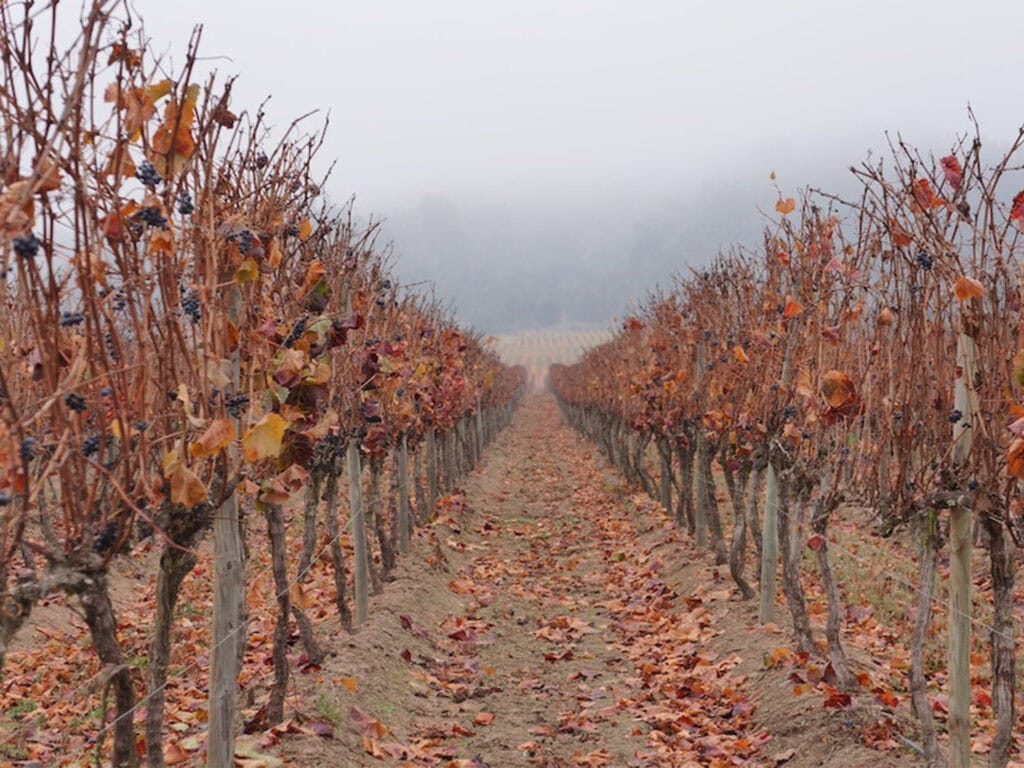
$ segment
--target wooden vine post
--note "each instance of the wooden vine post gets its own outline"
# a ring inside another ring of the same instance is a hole
[[[971,509],[961,503],[950,508],[949,631],[949,658],[950,702],[948,720],[951,768],[968,768],[970,764],[970,711],[971,695],[970,672],[971,596],[971,565],[973,538]],[[959,334],[957,345],[957,365],[959,374],[954,383],[954,408],[960,412],[962,418],[953,425],[953,459],[956,466],[963,466],[968,461],[973,442],[975,353],[974,340],[965,330]]]
[[[485,445],[484,438],[484,426],[482,408],[482,400],[479,394],[477,396],[477,405],[475,419],[476,438],[478,447],[478,458],[482,458],[482,453]]]
[[[402,554],[406,554],[409,550],[412,530],[412,519],[410,506],[407,437],[403,431],[396,448],[397,468],[398,500],[399,528],[399,549]]]
[[[427,475],[428,495],[427,502],[426,519],[432,519],[439,494],[438,471],[438,453],[436,429],[432,426],[426,432],[426,453]]]
[[[212,627],[209,681],[209,731],[207,747],[207,768],[221,768],[234,763],[234,729],[237,681],[246,637],[242,612],[244,597],[243,548],[239,516],[239,501],[237,491],[233,490],[215,514],[213,525],[214,547],[214,573]],[[236,323],[241,307],[241,291],[236,285],[230,296],[229,318]],[[231,354],[233,391],[238,392],[240,378],[240,358],[237,350]],[[239,460],[237,445],[229,447],[229,465],[237,468]]]
[[[773,622],[777,583],[778,549],[778,517],[779,509],[778,486],[775,468],[769,458],[766,471],[766,494],[762,535],[762,551],[760,584],[759,623],[764,624]]]
[[[355,625],[361,625],[367,620],[368,610],[369,567],[362,484],[362,469],[359,438],[352,437],[347,448],[347,468],[349,484],[351,534],[353,539],[354,567]]]
[[[771,445],[769,445],[766,475],[765,507],[762,534],[759,617],[759,621],[762,625],[773,621],[777,581],[779,542],[779,497],[777,472],[773,462]],[[788,391],[792,378],[792,362],[794,342],[796,332],[795,325],[790,327],[781,373],[781,382],[784,389]]]
[[[706,484],[709,480],[701,470],[699,458],[698,462],[696,482],[696,499],[694,509],[695,543],[698,549],[703,551],[707,546],[707,533]],[[696,353],[696,367],[695,383],[700,388],[705,366],[705,342],[701,340],[697,342]],[[703,453],[705,440],[703,433],[701,419],[698,412],[697,419],[696,441],[698,458]]]

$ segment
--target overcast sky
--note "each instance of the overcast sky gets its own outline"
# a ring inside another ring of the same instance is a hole
[[[465,319],[487,330],[609,318],[678,271],[704,263],[732,241],[758,242],[759,208],[771,210],[776,194],[767,176],[775,169],[785,195],[808,185],[843,190],[849,168],[896,131],[924,152],[947,152],[957,135],[968,131],[967,105],[973,105],[988,144],[1004,145],[1024,120],[1022,101],[1024,2],[909,0],[741,0],[697,3],[680,0],[406,0],[314,1],[134,0],[155,46],[179,62],[193,24],[205,26],[201,51],[223,75],[237,75],[234,109],[253,109],[269,94],[269,118],[281,127],[313,108],[332,114],[322,162],[340,161],[327,192],[338,201],[357,195],[357,213],[386,217],[385,239],[394,238],[399,271],[405,281],[434,280],[441,297],[453,300]]]
[[[1024,28],[1024,3],[869,0],[703,2],[624,0],[411,0],[311,1],[135,0],[158,47],[180,48],[194,22],[205,25],[203,52],[229,57],[217,65],[224,73],[240,73],[237,104],[255,104],[265,93],[273,96],[269,113],[280,121],[313,108],[330,109],[333,119],[326,153],[341,160],[333,188],[338,195],[356,192],[372,207],[431,193],[492,197],[571,193],[596,188],[698,187],[709,176],[754,165],[757,177],[804,149],[815,152],[881,138],[883,130],[900,130],[910,136],[945,137],[966,129],[965,105],[973,104],[989,136],[1009,136],[1021,121],[1021,32]],[[844,166],[859,156],[831,159]]]

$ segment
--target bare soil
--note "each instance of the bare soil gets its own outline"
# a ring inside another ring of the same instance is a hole
[[[318,673],[298,676],[290,702],[302,717],[333,722],[333,738],[286,734],[274,749],[287,764],[311,766],[447,765],[471,768],[510,766],[631,766],[764,765],[856,767],[914,765],[920,761],[899,737],[884,750],[867,746],[863,733],[877,713],[870,705],[828,709],[819,696],[795,696],[788,665],[772,663],[772,652],[789,644],[784,627],[757,627],[755,605],[739,600],[726,571],[695,551],[655,502],[628,490],[602,457],[564,424],[550,396],[528,399],[510,428],[500,436],[434,525],[418,532],[412,553],[400,561],[395,580],[371,604],[371,619],[351,637],[320,627],[331,655]],[[913,735],[904,713],[894,719]]]

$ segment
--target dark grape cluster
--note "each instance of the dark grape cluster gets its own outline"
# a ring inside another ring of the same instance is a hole
[[[955,410],[951,411],[948,417],[949,422],[953,424],[957,424],[962,420],[963,416],[962,412],[958,409],[953,409]]]
[[[234,418],[239,418],[241,414],[242,409],[248,404],[250,399],[247,395],[242,394],[240,395],[228,397],[225,401],[225,406],[229,414]]]
[[[95,537],[93,546],[96,553],[103,553],[111,549],[115,544],[117,540],[119,532],[119,524],[115,521],[108,521],[101,531]]]
[[[921,268],[927,271],[931,270],[933,266],[933,258],[923,251],[919,251],[916,256],[916,262]]]
[[[294,225],[289,225],[283,232],[284,237],[297,237],[300,233],[298,226]]]
[[[161,211],[160,207],[154,206],[141,209],[133,216],[150,227],[165,229],[168,227],[168,221]]]
[[[145,186],[151,188],[157,187],[163,180],[161,176],[154,165],[148,161],[144,161],[138,166],[135,174],[137,179]]]
[[[270,162],[268,157],[265,152],[261,151],[256,155],[255,164],[258,169],[262,169],[266,167]]]
[[[84,439],[82,446],[82,454],[87,457],[95,454],[98,452],[100,445],[100,437],[97,435],[92,435]]]
[[[15,237],[12,242],[15,252],[19,257],[28,259],[36,256],[42,244],[41,242],[33,233],[27,235]]]
[[[295,322],[291,330],[282,344],[287,348],[291,348],[295,342],[299,340],[305,332],[308,320],[307,316],[303,315]]]
[[[5,491],[0,491],[0,507],[8,506],[12,501],[12,497]]]
[[[118,289],[114,295],[114,302],[113,307],[116,312],[122,310],[126,307],[127,301],[126,295],[123,289]]]
[[[19,448],[19,455],[23,461],[27,462],[32,459],[36,452],[36,441],[31,437],[26,437],[21,442]]]
[[[75,326],[84,322],[84,315],[80,312],[65,312],[67,311],[61,313],[61,318],[59,322],[60,326],[64,327]]]
[[[189,215],[194,212],[195,208],[193,200],[189,192],[187,190],[182,191],[178,199],[177,208],[178,213],[182,215]]]
[[[243,256],[247,256],[252,248],[254,241],[254,235],[248,228],[229,236],[229,239],[234,239],[240,252]]]
[[[181,307],[184,314],[190,318],[193,323],[199,323],[201,319],[201,310],[198,292],[193,289],[184,292],[181,302]]]
[[[71,392],[66,395],[64,399],[65,404],[72,412],[80,413],[86,410],[87,406],[85,398],[77,393]]]

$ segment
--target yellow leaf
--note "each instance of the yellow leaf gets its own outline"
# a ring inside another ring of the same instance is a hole
[[[162,461],[163,474],[165,478],[169,478],[175,469],[181,462],[180,454],[178,448],[174,448],[166,454]]]
[[[303,219],[299,225],[299,232],[298,236],[300,241],[306,240],[313,232],[313,227],[309,219]]]
[[[268,413],[247,432],[243,438],[242,444],[244,455],[247,461],[254,462],[266,458],[275,458],[280,455],[283,448],[282,442],[287,423],[281,416],[275,413]]]
[[[784,215],[794,212],[796,203],[794,198],[790,197],[783,200],[781,197],[776,204],[776,211]]]
[[[138,434],[137,430],[130,426],[125,426],[119,418],[114,418],[111,422],[111,431],[115,438],[121,440],[128,439]]]
[[[236,282],[242,284],[258,279],[259,275],[259,269],[257,263],[253,258],[249,257],[244,260],[239,266],[234,274],[233,279]]]
[[[961,301],[965,301],[971,298],[983,296],[985,292],[984,287],[981,282],[973,278],[961,274],[955,281],[954,291],[957,298]]]
[[[165,79],[153,84],[148,87],[148,96],[153,102],[157,101],[170,93],[172,89],[172,83],[169,79]]]
[[[237,437],[233,422],[225,417],[213,421],[200,438],[191,444],[190,453],[193,458],[199,458],[214,455],[229,445]]]
[[[169,479],[172,502],[188,507],[194,506],[207,498],[207,491],[205,486],[198,476],[181,463],[177,463]]]

